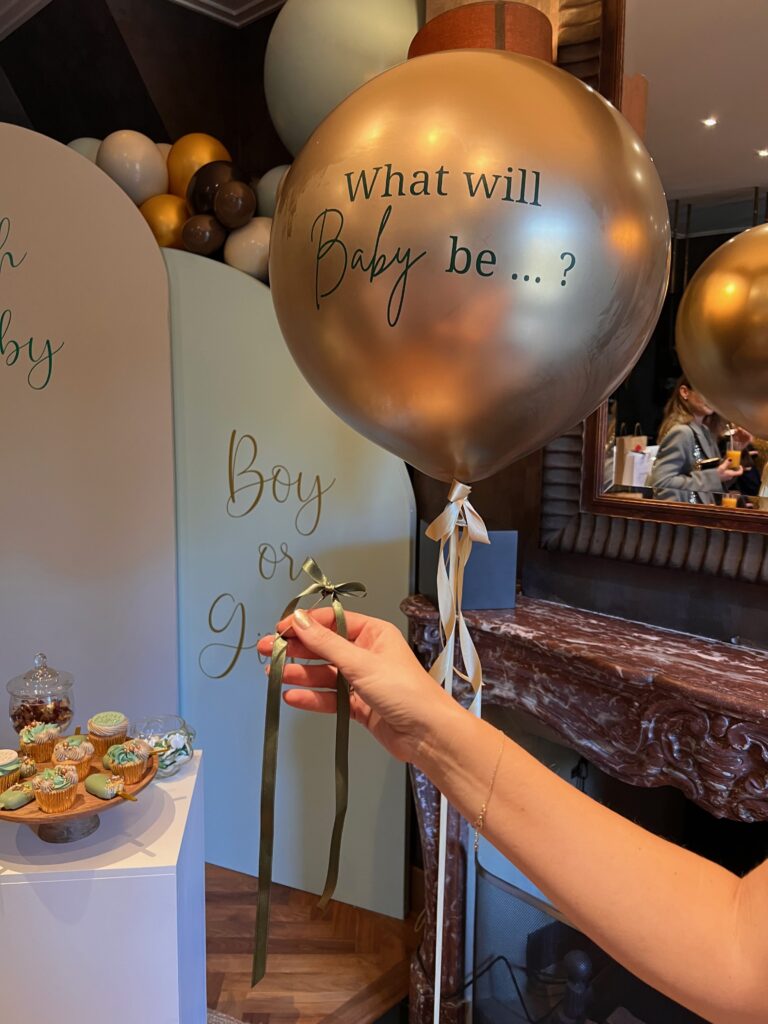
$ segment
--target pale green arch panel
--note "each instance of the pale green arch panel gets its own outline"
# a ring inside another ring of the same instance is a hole
[[[174,378],[182,711],[198,730],[198,742],[206,751],[206,855],[211,862],[251,874],[257,874],[260,770],[266,678],[253,646],[259,636],[270,631],[286,602],[306,584],[295,576],[305,556],[312,555],[332,579],[362,579],[370,591],[364,602],[350,599],[349,606],[405,625],[397,606],[410,589],[415,512],[412,492],[404,464],[364,439],[332,414],[304,382],[281,337],[267,286],[208,258],[165,250],[170,286]],[[352,725],[351,788],[337,899],[397,917],[403,915],[406,850],[406,774],[403,766],[393,761],[357,726]],[[277,882],[315,892],[322,890],[334,807],[334,721],[283,708],[280,734],[274,877]]]

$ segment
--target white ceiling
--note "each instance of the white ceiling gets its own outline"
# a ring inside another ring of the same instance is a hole
[[[702,195],[768,186],[768,158],[759,158],[754,151],[768,145],[768,0],[627,0],[625,50],[625,74],[643,73],[650,83],[646,142],[670,198]],[[707,130],[700,121],[711,115],[718,118],[718,126]]]

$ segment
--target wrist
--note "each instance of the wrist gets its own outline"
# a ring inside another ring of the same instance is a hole
[[[444,766],[449,763],[456,744],[457,734],[461,731],[462,719],[469,714],[458,702],[441,688],[439,692],[439,698],[430,707],[430,712],[424,727],[424,731],[413,760],[414,766],[429,776],[432,781],[438,784],[438,779]]]

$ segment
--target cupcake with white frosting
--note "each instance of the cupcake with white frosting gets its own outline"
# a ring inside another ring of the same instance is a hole
[[[115,711],[106,711],[94,715],[88,722],[88,739],[94,745],[96,756],[103,757],[110,746],[124,742],[127,737],[129,723],[127,718],[123,713]]]
[[[37,774],[32,780],[32,784],[38,804],[41,810],[47,813],[59,813],[72,807],[76,799],[78,778],[75,768],[70,765],[61,765],[55,768],[49,768]]]
[[[52,761],[54,765],[63,764],[72,764],[76,769],[79,781],[83,781],[88,775],[90,770],[91,760],[94,755],[95,750],[94,746],[86,736],[78,734],[66,738],[58,742],[54,747]]]

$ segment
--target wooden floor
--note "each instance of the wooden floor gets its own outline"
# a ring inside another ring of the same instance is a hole
[[[403,922],[333,901],[323,916],[316,911],[317,896],[279,886],[273,887],[268,972],[256,988],[249,988],[258,881],[248,876],[208,865],[206,878],[208,1005],[249,1024],[371,1024],[407,995],[410,953],[417,945],[412,920]]]

